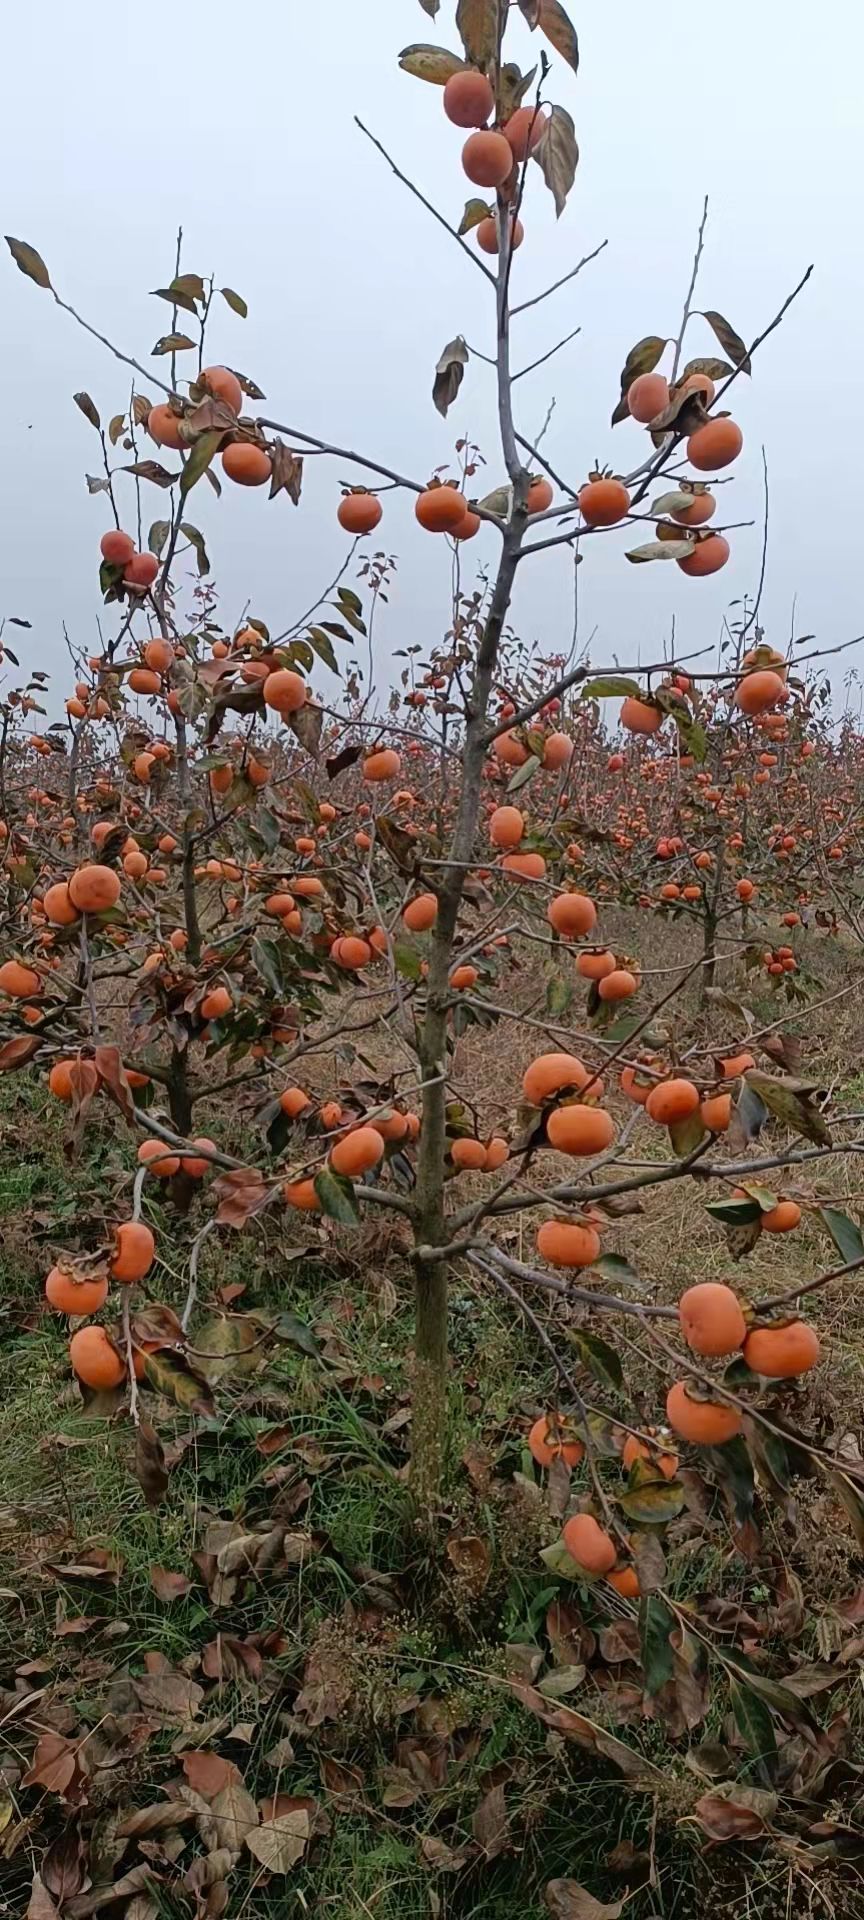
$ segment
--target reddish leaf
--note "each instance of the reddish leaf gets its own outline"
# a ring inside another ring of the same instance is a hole
[[[39,1051],[41,1042],[37,1035],[21,1036],[11,1039],[0,1048],[0,1073],[19,1069],[28,1063]]]
[[[183,1597],[190,1591],[193,1583],[188,1577],[178,1572],[153,1565],[149,1571],[150,1583],[158,1598],[166,1604]]]
[[[185,1753],[182,1760],[183,1771],[191,1789],[210,1801],[225,1788],[241,1779],[240,1771],[235,1764],[213,1751],[195,1750]]]

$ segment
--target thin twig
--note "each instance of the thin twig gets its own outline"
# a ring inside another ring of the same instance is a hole
[[[354,115],[355,124],[385,159],[396,176],[421,203],[433,217],[457,243],[475,267],[481,271],[487,279],[496,285],[496,276],[490,271],[445,218],[400,169],[380,141],[374,136],[357,115]]]
[[[670,377],[670,385],[674,384],[678,371],[686,329],[690,316],[703,248],[709,201],[706,194],[704,201],[702,216],[699,228],[695,255],[693,263],[691,278],[684,306],[681,325],[675,348],[672,370]]]
[[[515,318],[519,314],[537,305],[547,298],[561,287],[570,282],[584,267],[595,259],[608,246],[608,239],[604,239],[592,252],[582,258],[575,267],[551,285],[543,292],[511,308],[511,318]]]

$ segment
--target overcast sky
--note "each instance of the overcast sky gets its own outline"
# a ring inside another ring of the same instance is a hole
[[[430,386],[437,353],[456,332],[489,352],[494,324],[488,284],[389,171],[352,122],[358,112],[430,198],[456,223],[469,191],[460,164],[461,134],[444,119],[439,90],[400,73],[396,56],[412,40],[457,45],[451,0],[432,24],[416,0],[246,0],[139,7],[87,0],[84,10],[19,7],[6,20],[7,87],[2,120],[4,228],[38,247],[62,296],[146,366],[171,312],[147,291],[170,280],[176,225],[184,224],[184,265],[240,290],[250,306],[245,322],[218,304],[207,354],[251,374],[268,396],[261,412],[425,479],[466,432],[485,448],[490,486],[498,479],[492,370],[474,362],[446,422],[431,407]],[[711,202],[698,305],[720,309],[748,340],[766,325],[811,259],[814,279],[733,393],[746,447],[723,497],[724,517],[758,522],[733,536],[733,559],[719,576],[689,581],[673,566],[629,567],[622,534],[591,540],[579,575],[584,631],[597,626],[594,661],[656,658],[675,615],[681,653],[715,641],[728,600],[756,586],[761,542],[761,442],[770,466],[770,544],[763,613],[769,639],[784,644],[797,594],[797,628],[831,647],[864,630],[857,515],[864,254],[859,243],[863,137],[864,12],[846,0],[733,0],[666,18],[640,0],[585,6],[572,1],[583,57],[578,78],[556,57],[546,92],[573,113],[582,154],[575,187],[559,223],[537,168],[530,169],[525,242],[514,264],[514,300],[538,293],[605,237],[609,248],[574,282],[514,323],[516,365],[532,360],[577,325],[580,337],[517,387],[519,424],[531,438],[555,400],[545,451],[575,485],[597,458],[625,470],[642,456],[640,429],[608,426],[626,350],[644,334],[677,332],[704,193]],[[105,420],[128,404],[128,373],[4,258],[0,330],[5,371],[1,611],[33,620],[21,654],[56,673],[55,702],[69,689],[60,623],[89,651],[96,641],[98,541],[109,521],[104,498],[88,497],[83,474],[100,470],[98,440],[71,401],[75,389],[89,389]],[[290,624],[336,571],[347,540],[335,522],[340,481],[363,478],[342,460],[309,461],[300,509],[226,484],[221,503],[203,483],[192,496],[229,626],[246,603],[275,630]],[[433,642],[448,620],[449,561],[445,544],[417,529],[409,496],[388,494],[379,540],[398,556],[398,573],[378,647],[382,668],[394,646]],[[572,616],[571,563],[566,549],[522,567],[514,619],[542,651],[567,650]],[[542,45],[518,20],[511,53],[527,69]],[[493,560],[498,538],[490,528],[472,543],[471,558]],[[704,321],[693,322],[691,354],[717,351]],[[166,496],[146,487],[148,519],[162,518]]]

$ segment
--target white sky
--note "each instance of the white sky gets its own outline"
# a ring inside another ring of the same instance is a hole
[[[439,90],[399,73],[397,54],[411,40],[458,45],[448,0],[433,25],[416,0],[248,0],[242,10],[221,0],[140,8],[94,0],[77,10],[54,3],[15,9],[5,23],[7,89],[0,129],[5,228],[39,248],[61,295],[144,364],[171,311],[147,291],[170,280],[176,224],[185,226],[184,265],[237,288],[250,304],[245,323],[218,304],[207,355],[251,373],[268,396],[260,411],[426,479],[465,431],[487,451],[489,486],[498,480],[492,371],[475,362],[447,422],[434,412],[429,391],[437,353],[457,331],[489,352],[493,323],[489,286],[399,183],[352,123],[356,111],[454,223],[469,192],[460,164],[461,134],[444,119]],[[817,13],[797,0],[725,0],[722,9],[689,8],[666,20],[640,0],[585,6],[572,0],[583,60],[577,80],[557,57],[546,93],[573,112],[582,155],[574,192],[559,224],[538,170],[531,168],[525,243],[514,264],[514,299],[540,291],[607,235],[608,250],[571,285],[515,323],[517,366],[579,324],[581,337],[517,387],[519,423],[531,437],[556,399],[545,451],[575,485],[597,457],[626,469],[641,456],[642,436],[630,422],[608,431],[626,349],[646,332],[677,332],[704,192],[712,203],[698,304],[720,309],[748,340],[763,327],[812,259],[814,279],[733,395],[746,443],[733,486],[723,488],[723,517],[758,521],[734,537],[733,560],[718,577],[688,581],[674,567],[630,568],[622,534],[590,541],[580,575],[584,632],[598,625],[594,662],[656,657],[675,614],[681,653],[715,641],[727,602],[756,584],[761,538],[760,443],[768,448],[771,527],[764,618],[770,640],[785,642],[795,593],[798,628],[831,647],[864,629],[857,516],[864,255],[860,243],[864,11],[847,0],[824,0]],[[88,498],[83,473],[99,471],[98,439],[71,401],[75,389],[89,389],[106,420],[128,403],[128,374],[3,257],[0,332],[5,391],[0,611],[32,619],[33,635],[8,635],[25,660],[55,670],[54,710],[69,687],[60,623],[89,651],[96,642],[98,540],[110,520],[103,497]],[[204,484],[189,501],[207,539],[227,625],[246,603],[275,630],[290,624],[337,570],[346,538],[335,523],[340,481],[363,478],[341,461],[310,460],[300,509],[226,484],[221,504]],[[400,562],[378,644],[382,670],[394,646],[435,640],[448,622],[449,561],[445,545],[417,529],[409,496],[388,494],[379,538]],[[571,620],[571,562],[565,549],[522,567],[514,619],[543,650],[567,649]],[[543,44],[518,21],[511,53],[527,69]],[[704,322],[694,322],[691,354],[717,350]],[[483,529],[469,553],[493,561],[498,536]],[[145,488],[147,520],[164,517],[166,495]]]

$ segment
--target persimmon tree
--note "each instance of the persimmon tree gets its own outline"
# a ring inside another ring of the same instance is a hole
[[[610,424],[626,443],[629,468],[558,472],[519,427],[518,320],[578,275],[514,301],[516,261],[530,263],[530,199],[544,181],[562,215],[579,159],[570,111],[546,102],[549,47],[567,87],[579,63],[575,34],[558,0],[459,0],[460,54],[417,44],[400,56],[405,73],[437,87],[473,193],[456,225],[429,204],[389,154],[389,165],[488,282],[491,352],[452,339],[435,366],[432,399],[445,415],[478,357],[494,370],[501,441],[494,458],[459,440],[453,474],[415,477],[263,414],[255,382],[209,357],[214,316],[246,318],[244,299],[183,266],[157,294],[172,316],[154,351],[168,380],[106,341],[132,374],[131,394],[106,428],[90,395],[74,396],[100,443],[103,470],[87,482],[115,521],[101,536],[100,587],[117,632],[75,665],[66,724],[30,725],[45,710],[42,674],[3,693],[0,776],[6,845],[1,1070],[37,1065],[81,1132],[94,1099],[109,1098],[141,1137],[131,1216],[48,1275],[48,1303],[75,1318],[70,1361],[86,1391],[128,1400],[141,1434],[140,1395],[152,1384],[194,1405],[204,1390],[188,1338],[208,1235],[283,1205],[353,1227],[367,1210],[393,1210],[409,1224],[416,1281],[411,1483],[422,1522],[432,1533],[444,1491],[448,1416],[448,1279],[457,1261],[494,1284],[531,1329],[556,1370],[560,1396],[528,1438],[535,1462],[555,1475],[586,1467],[549,1565],[564,1578],[611,1577],[623,1599],[640,1596],[654,1682],[661,1685],[677,1628],[704,1638],[664,1591],[662,1531],[683,1509],[680,1446],[697,1446],[742,1516],[761,1484],[784,1487],[803,1458],[831,1482],[863,1537],[863,1492],[848,1463],[802,1436],[782,1396],[819,1361],[819,1340],[798,1314],[799,1296],[864,1263],[858,1227],[838,1208],[818,1210],[843,1264],[764,1300],[757,1281],[687,1285],[678,1308],[633,1299],[626,1259],[602,1252],[602,1234],[637,1194],[674,1180],[694,1181],[733,1259],[756,1255],[763,1235],[795,1231],[802,1205],[783,1188],[798,1166],[862,1144],[858,1115],[829,1117],[781,1017],[760,1027],[739,983],[757,966],[784,1000],[822,991],[795,957],[802,924],[859,931],[860,743],[831,736],[815,651],[771,649],[753,607],[730,632],[721,667],[687,655],[641,667],[531,656],[509,624],[516,575],[558,544],[589,565],[595,539],[622,536],[622,564],[675,563],[688,580],[723,568],[732,520],[714,528],[717,495],[744,441],[724,402],[795,294],[748,346],[716,309],[695,309],[706,221],[676,333],[642,337],[627,358]],[[319,601],[276,635],[254,613],[225,633],[190,495],[249,485],[302,512],[303,466],[310,451],[360,475],[333,506],[341,537],[398,539],[399,497],[453,556],[453,593],[439,644],[397,649],[399,685],[375,689],[371,638],[396,560],[388,550],[351,547]],[[512,1020],[537,1036],[537,1053],[496,1132],[459,1079],[458,1040],[467,1028]],[[179,1213],[191,1211],[209,1175],[179,1314],[138,1294],[159,1248],[141,1215],[145,1182],[159,1181]],[[601,937],[603,905],[701,921],[702,951],[661,974]],[[241,1162],[194,1130],[197,1105],[236,1090],[255,1107],[261,1156]],[[636,1334],[658,1376],[656,1420],[625,1411],[621,1354],[593,1329],[602,1318]],[[580,1360],[607,1396],[597,1407],[530,1300],[583,1309]],[[512,1213],[541,1215],[532,1265],[507,1254],[495,1233]],[[8,242],[18,267],[89,332],[29,243]],[[337,1098],[318,1100],[303,1083],[306,1058],[349,1060]],[[542,960],[540,992],[516,1007],[502,970],[525,952]],[[373,1028],[389,1037],[391,1070],[365,1076],[355,1037]],[[483,528],[496,547],[489,577],[467,586],[468,544]],[[511,41],[536,31],[544,47],[527,75],[510,56]],[[685,358],[696,325],[727,357]],[[669,1148],[634,1166],[629,1145],[641,1135]],[[112,1281],[122,1289],[122,1326],[91,1318],[113,1304]],[[709,995],[696,1015],[684,990],[702,976]],[[606,1105],[608,1075],[617,1075],[625,1118]],[[620,745],[602,717],[620,699]],[[145,533],[152,488],[167,502]],[[549,1175],[551,1152],[582,1167]],[[495,485],[474,488],[485,458]]]

